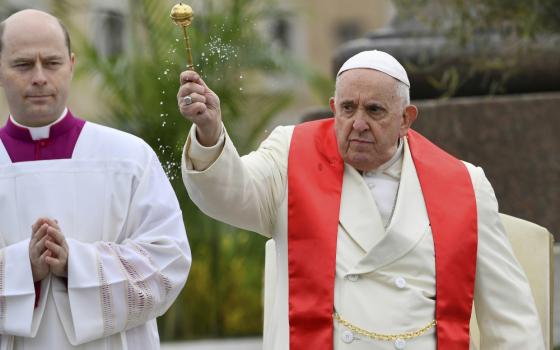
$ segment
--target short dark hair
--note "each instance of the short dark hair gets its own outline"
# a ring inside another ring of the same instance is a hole
[[[71,41],[69,33],[66,27],[61,20],[57,18],[57,20],[64,34],[65,42],[68,52],[68,54],[70,57],[72,52],[71,47]],[[0,22],[0,53],[1,55],[3,44],[3,36],[6,24],[5,21],[1,21],[3,22]]]

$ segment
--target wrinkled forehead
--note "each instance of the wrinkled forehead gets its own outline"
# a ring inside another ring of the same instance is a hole
[[[374,94],[393,93],[397,86],[397,80],[391,76],[383,72],[377,70],[366,68],[358,68],[348,70],[342,73],[336,78],[335,89],[335,97],[355,95],[358,94],[363,95]]]

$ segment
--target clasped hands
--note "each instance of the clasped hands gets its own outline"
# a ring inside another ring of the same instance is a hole
[[[42,281],[49,273],[53,273],[57,277],[67,277],[68,246],[59,226],[57,221],[47,218],[39,218],[32,226],[32,235],[29,246],[29,254],[34,282]]]

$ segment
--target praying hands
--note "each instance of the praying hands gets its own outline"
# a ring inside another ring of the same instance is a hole
[[[53,273],[57,277],[67,277],[68,246],[56,220],[45,218],[39,218],[32,226],[32,235],[29,247],[29,254],[34,282],[42,281],[49,273]]]

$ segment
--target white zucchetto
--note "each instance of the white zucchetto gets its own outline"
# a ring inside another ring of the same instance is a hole
[[[403,66],[391,55],[385,52],[377,50],[371,50],[369,51],[363,51],[349,58],[342,66],[337,74],[337,77],[347,70],[363,68],[377,70],[387,74],[392,77],[402,82],[410,88],[410,83],[406,72]]]

